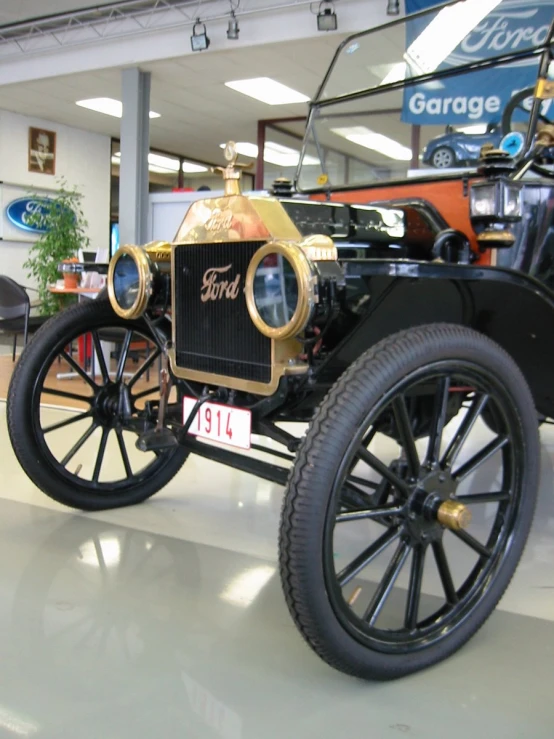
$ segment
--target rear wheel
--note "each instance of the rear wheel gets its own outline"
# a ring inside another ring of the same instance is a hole
[[[107,300],[99,299],[78,305],[59,314],[43,326],[24,351],[14,371],[8,394],[7,417],[10,438],[17,458],[30,479],[46,494],[63,504],[85,510],[99,510],[140,503],[164,487],[180,469],[189,454],[180,446],[167,451],[143,453],[136,450],[135,443],[139,433],[153,426],[154,420],[145,402],[159,399],[157,363],[161,350],[151,330],[144,321],[127,321],[116,316]]]
[[[323,659],[339,670],[364,678],[389,679],[408,674],[442,660],[464,644],[486,620],[507,587],[521,555],[531,525],[539,479],[539,447],[535,409],[529,389],[516,364],[500,347],[476,332],[459,326],[432,325],[393,335],[364,354],[337,383],[319,409],[302,444],[285,495],[280,532],[280,562],[282,583],[290,612],[307,642]],[[423,395],[433,398],[428,437],[416,440],[414,432],[419,420],[411,416],[409,399]],[[462,393],[467,405],[450,422],[447,413],[451,394]],[[380,419],[393,415],[396,441],[379,433]],[[484,408],[491,408],[498,426],[493,432],[480,421]]]

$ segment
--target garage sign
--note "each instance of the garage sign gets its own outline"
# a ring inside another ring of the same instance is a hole
[[[406,60],[413,76],[460,66],[506,54],[524,52],[546,41],[554,11],[554,2],[543,0],[528,3],[524,0],[466,0],[466,2],[443,8],[436,13],[409,20],[406,24]],[[464,74],[422,84],[408,85],[404,91],[402,118],[404,122],[423,125],[444,124],[458,125],[465,124],[499,122],[504,108],[512,96],[521,89],[533,86],[536,80],[538,59],[529,58],[514,61],[503,67],[469,72]],[[406,12],[411,13],[437,4],[429,0],[406,0]],[[456,39],[457,29],[466,29],[461,40]],[[547,100],[543,113],[552,102]]]

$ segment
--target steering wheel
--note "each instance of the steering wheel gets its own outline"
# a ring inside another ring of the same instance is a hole
[[[501,124],[503,137],[514,130],[513,118],[516,111],[521,111],[529,118],[531,111],[531,106],[525,106],[524,104],[527,99],[533,97],[535,87],[528,87],[514,94],[507,104],[503,112]],[[538,120],[545,124],[551,124],[554,122],[548,118],[541,112]]]
[[[531,106],[525,106],[525,100],[533,97],[535,89],[534,87],[528,87],[514,94],[507,104],[502,115],[501,127],[503,137],[515,130],[513,119],[516,111],[522,112],[529,118],[531,111]],[[554,149],[546,149],[542,154],[539,160],[534,162],[531,166],[531,170],[537,173],[550,178],[554,178],[554,168],[551,166],[544,166],[545,162],[554,165]],[[541,110],[538,117],[538,128],[542,124],[553,124],[554,121],[549,119]]]

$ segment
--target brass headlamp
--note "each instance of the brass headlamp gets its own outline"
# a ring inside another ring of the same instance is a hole
[[[115,313],[125,319],[136,319],[143,314],[152,298],[154,286],[154,277],[157,272],[157,266],[142,247],[126,245],[121,247],[112,258],[109,265],[107,285],[110,302]]]
[[[300,242],[278,241],[269,242],[260,248],[254,255],[247,270],[245,282],[245,298],[250,317],[257,329],[264,335],[275,340],[285,340],[301,335],[313,320],[320,302],[322,285],[330,279],[342,279],[342,273],[338,267],[336,247],[327,236],[313,236]],[[328,265],[325,277],[321,273],[324,264]]]

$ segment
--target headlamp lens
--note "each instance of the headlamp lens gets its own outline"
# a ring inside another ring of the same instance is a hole
[[[263,322],[271,328],[280,328],[287,325],[291,320],[297,308],[299,297],[299,288],[297,278],[292,265],[286,257],[279,253],[275,252],[268,254],[262,259],[255,272],[253,286],[253,295],[256,308]]]
[[[123,254],[118,259],[114,267],[113,276],[113,289],[115,298],[119,306],[124,310],[130,309],[136,302],[139,290],[140,282],[139,270],[137,264],[133,258],[127,254]]]
[[[496,188],[494,184],[485,186],[475,186],[471,188],[470,207],[471,216],[478,217],[493,217],[497,215],[496,194]]]
[[[507,217],[518,218],[522,216],[521,193],[520,187],[507,185],[504,188],[504,216]]]

